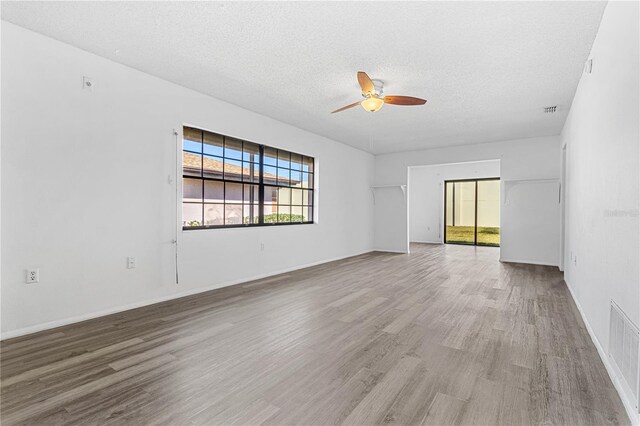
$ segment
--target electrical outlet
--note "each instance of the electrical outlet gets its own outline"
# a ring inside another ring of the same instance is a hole
[[[27,269],[26,272],[26,282],[27,284],[34,283],[38,283],[39,281],[39,269],[35,268],[36,269]]]
[[[265,245],[264,247],[264,243],[261,243],[260,246],[260,250],[263,251],[264,251]]]
[[[127,268],[129,269],[133,269],[137,267],[137,262],[135,257],[128,257],[127,260]]]

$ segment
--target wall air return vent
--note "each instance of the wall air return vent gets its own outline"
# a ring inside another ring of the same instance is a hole
[[[557,108],[557,104],[556,106],[552,106],[546,107],[544,109],[544,113],[555,113]]]
[[[640,332],[618,305],[612,299],[611,304],[610,319],[609,356],[618,376],[628,398],[635,406],[638,411],[638,398],[639,340]]]

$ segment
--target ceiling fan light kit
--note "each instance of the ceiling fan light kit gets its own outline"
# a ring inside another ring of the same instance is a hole
[[[375,112],[379,110],[384,104],[384,100],[376,96],[370,96],[361,102],[362,107],[366,110],[370,112]]]
[[[357,78],[362,90],[362,96],[365,97],[365,100],[348,105],[331,112],[334,113],[349,109],[359,104],[368,112],[377,112],[385,103],[390,104],[412,106],[425,104],[426,100],[419,98],[404,96],[382,96],[383,90],[383,83],[379,80],[371,80],[365,72],[361,71],[357,73]]]

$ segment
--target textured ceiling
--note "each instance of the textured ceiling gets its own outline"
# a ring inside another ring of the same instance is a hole
[[[376,153],[560,134],[606,3],[600,2],[478,2],[29,2],[3,2],[1,18],[129,66],[316,133]],[[331,116],[330,111],[360,99],[355,72],[365,70],[372,78],[384,81],[386,94],[410,95],[429,99],[423,107],[384,106],[378,113],[366,113],[360,106]],[[558,104],[557,114],[542,114],[543,107]]]

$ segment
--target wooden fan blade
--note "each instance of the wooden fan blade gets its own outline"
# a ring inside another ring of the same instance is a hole
[[[406,96],[384,96],[384,102],[388,104],[401,105],[413,106],[414,105],[424,105],[427,101],[423,99],[419,98],[412,97]]]
[[[361,87],[363,95],[371,95],[375,93],[375,88],[369,76],[364,72],[361,71],[357,73],[358,82]]]
[[[361,104],[362,101],[359,101],[354,103],[343,107],[331,112],[332,114],[335,113],[340,112],[347,109],[354,107]]]

